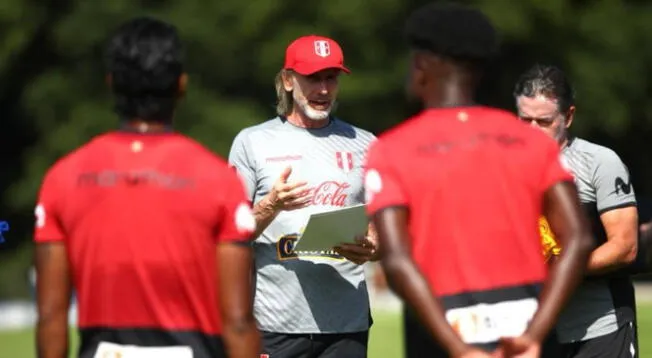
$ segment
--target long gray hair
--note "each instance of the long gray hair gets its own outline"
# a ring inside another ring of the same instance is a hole
[[[276,111],[279,116],[286,116],[290,114],[293,108],[293,100],[292,91],[287,91],[284,86],[284,76],[290,75],[291,71],[289,70],[281,69],[277,74],[275,78],[275,86],[277,97]]]

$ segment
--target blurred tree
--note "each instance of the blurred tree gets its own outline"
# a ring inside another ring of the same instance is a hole
[[[318,32],[341,41],[352,74],[343,78],[338,114],[348,121],[378,133],[411,114],[403,98],[407,52],[401,37],[405,15],[425,1],[407,0],[332,0],[327,2],[255,0],[207,2],[198,0],[84,1],[3,0],[0,6],[0,111],[5,128],[0,133],[1,158],[5,166],[0,178],[2,218],[13,224],[0,253],[0,299],[27,295],[26,273],[31,261],[32,208],[44,171],[65,153],[87,141],[91,137],[117,126],[104,81],[102,54],[105,39],[118,24],[136,15],[155,15],[178,25],[187,47],[190,90],[177,115],[177,128],[225,156],[234,135],[241,129],[274,116],[273,78],[283,63],[284,49],[290,41],[301,35]],[[651,75],[652,53],[652,6],[642,1],[525,0],[519,1],[478,0],[465,2],[475,4],[493,19],[503,39],[503,54],[490,69],[480,95],[480,102],[513,110],[512,87],[518,75],[536,61],[557,63],[571,75],[577,91],[578,118],[573,128],[576,133],[614,147],[630,166],[639,195],[651,193],[652,169],[646,156],[642,154],[652,133]]]

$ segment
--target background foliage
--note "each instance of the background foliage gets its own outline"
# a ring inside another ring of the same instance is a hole
[[[102,51],[106,36],[121,22],[138,15],[154,15],[177,24],[186,43],[190,90],[179,111],[176,124],[179,130],[197,139],[224,156],[233,137],[241,128],[269,119],[274,113],[273,77],[282,65],[285,46],[297,36],[313,33],[331,36],[341,43],[352,74],[343,79],[338,116],[377,134],[410,114],[403,100],[406,50],[400,38],[405,15],[425,1],[405,0],[341,0],[319,1],[291,0],[208,1],[192,0],[121,0],[99,1],[69,0],[3,0],[0,4],[0,119],[4,126],[0,133],[0,158],[3,164],[0,176],[0,219],[9,221],[12,228],[0,250],[0,299],[28,295],[27,270],[31,264],[32,246],[30,242],[34,201],[44,171],[59,157],[101,132],[117,127],[117,120],[111,112],[111,101],[103,82]],[[479,101],[513,111],[512,86],[520,73],[535,62],[555,63],[565,69],[573,80],[577,94],[577,117],[572,129],[577,134],[617,150],[629,166],[639,197],[648,196],[652,188],[652,170],[647,152],[652,131],[651,73],[652,63],[652,3],[644,1],[584,0],[482,0],[467,1],[486,11],[502,34],[502,55],[488,74]]]

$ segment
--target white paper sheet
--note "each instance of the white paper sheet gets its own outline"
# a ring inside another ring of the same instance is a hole
[[[365,205],[357,205],[338,210],[314,214],[311,215],[303,233],[295,247],[295,251],[322,251],[329,250],[341,243],[345,242],[354,243],[354,237],[357,235],[363,235],[366,233],[369,221],[365,211]]]

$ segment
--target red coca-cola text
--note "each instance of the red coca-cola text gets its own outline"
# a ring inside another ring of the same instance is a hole
[[[350,184],[346,183],[342,183],[335,181],[325,181],[315,187],[311,188],[309,193],[312,197],[311,205],[332,206],[344,207],[346,204],[346,200],[348,196],[347,189],[350,188]]]

